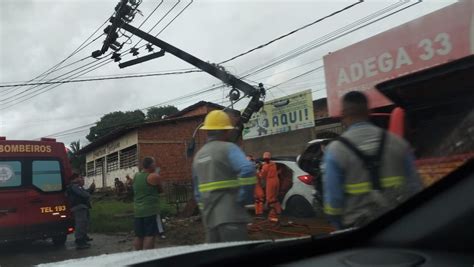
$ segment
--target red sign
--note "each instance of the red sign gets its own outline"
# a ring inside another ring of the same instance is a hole
[[[442,64],[474,54],[474,18],[473,14],[474,4],[471,0],[466,0],[454,4],[392,29],[330,54],[324,57],[329,116],[338,116],[340,112],[340,99],[347,92],[356,90],[366,92],[372,108],[385,106],[392,103],[373,88],[375,85],[381,82]]]

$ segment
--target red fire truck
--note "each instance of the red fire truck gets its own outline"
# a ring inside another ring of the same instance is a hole
[[[464,0],[456,3],[350,46],[325,56],[324,60],[329,112],[330,116],[337,118],[340,114],[340,99],[346,92],[354,90],[364,91],[369,98],[371,106],[376,113],[385,113],[390,130],[405,137],[414,147],[420,174],[425,185],[429,185],[442,177],[474,156],[474,8],[474,1]]]
[[[65,194],[65,188],[68,183],[72,173],[64,144],[49,138],[43,138],[39,141],[26,141],[8,140],[4,137],[0,137],[0,242],[4,242],[20,240],[30,240],[52,238],[54,244],[59,245],[64,244],[68,234],[74,231],[72,218]]]

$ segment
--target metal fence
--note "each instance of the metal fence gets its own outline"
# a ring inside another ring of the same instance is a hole
[[[190,201],[193,197],[193,185],[191,180],[175,179],[177,180],[168,180],[164,182],[164,190],[166,198],[168,204],[176,206],[177,213],[181,212],[180,211],[180,206],[184,205]]]

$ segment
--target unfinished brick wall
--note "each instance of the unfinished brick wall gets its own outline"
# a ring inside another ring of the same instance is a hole
[[[191,139],[194,131],[199,124],[204,120],[204,116],[195,118],[191,118],[186,120],[180,120],[173,122],[140,128],[138,132],[139,154],[140,163],[144,157],[151,156],[155,158],[160,169],[160,175],[164,180],[173,179],[191,179],[191,168],[192,158],[188,158],[186,155],[187,144]],[[205,136],[202,132],[198,132],[196,140],[196,152],[205,140]]]
[[[199,125],[203,122],[206,114],[215,109],[214,107],[202,106],[187,112],[177,119],[142,127],[138,129],[138,146],[140,163],[144,157],[149,156],[154,157],[160,170],[161,177],[165,180],[172,180],[191,179],[191,175],[192,157],[187,158],[187,148],[194,132]],[[204,145],[207,137],[206,133],[198,130],[196,136],[196,142],[194,152],[195,153]]]

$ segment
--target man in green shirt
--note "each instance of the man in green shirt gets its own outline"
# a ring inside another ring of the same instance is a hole
[[[134,243],[135,250],[152,249],[155,245],[155,238],[158,233],[159,205],[159,194],[162,190],[159,176],[156,172],[156,164],[154,158],[150,157],[144,157],[142,164],[142,170],[134,176],[133,182],[134,200],[134,228],[136,237]]]

